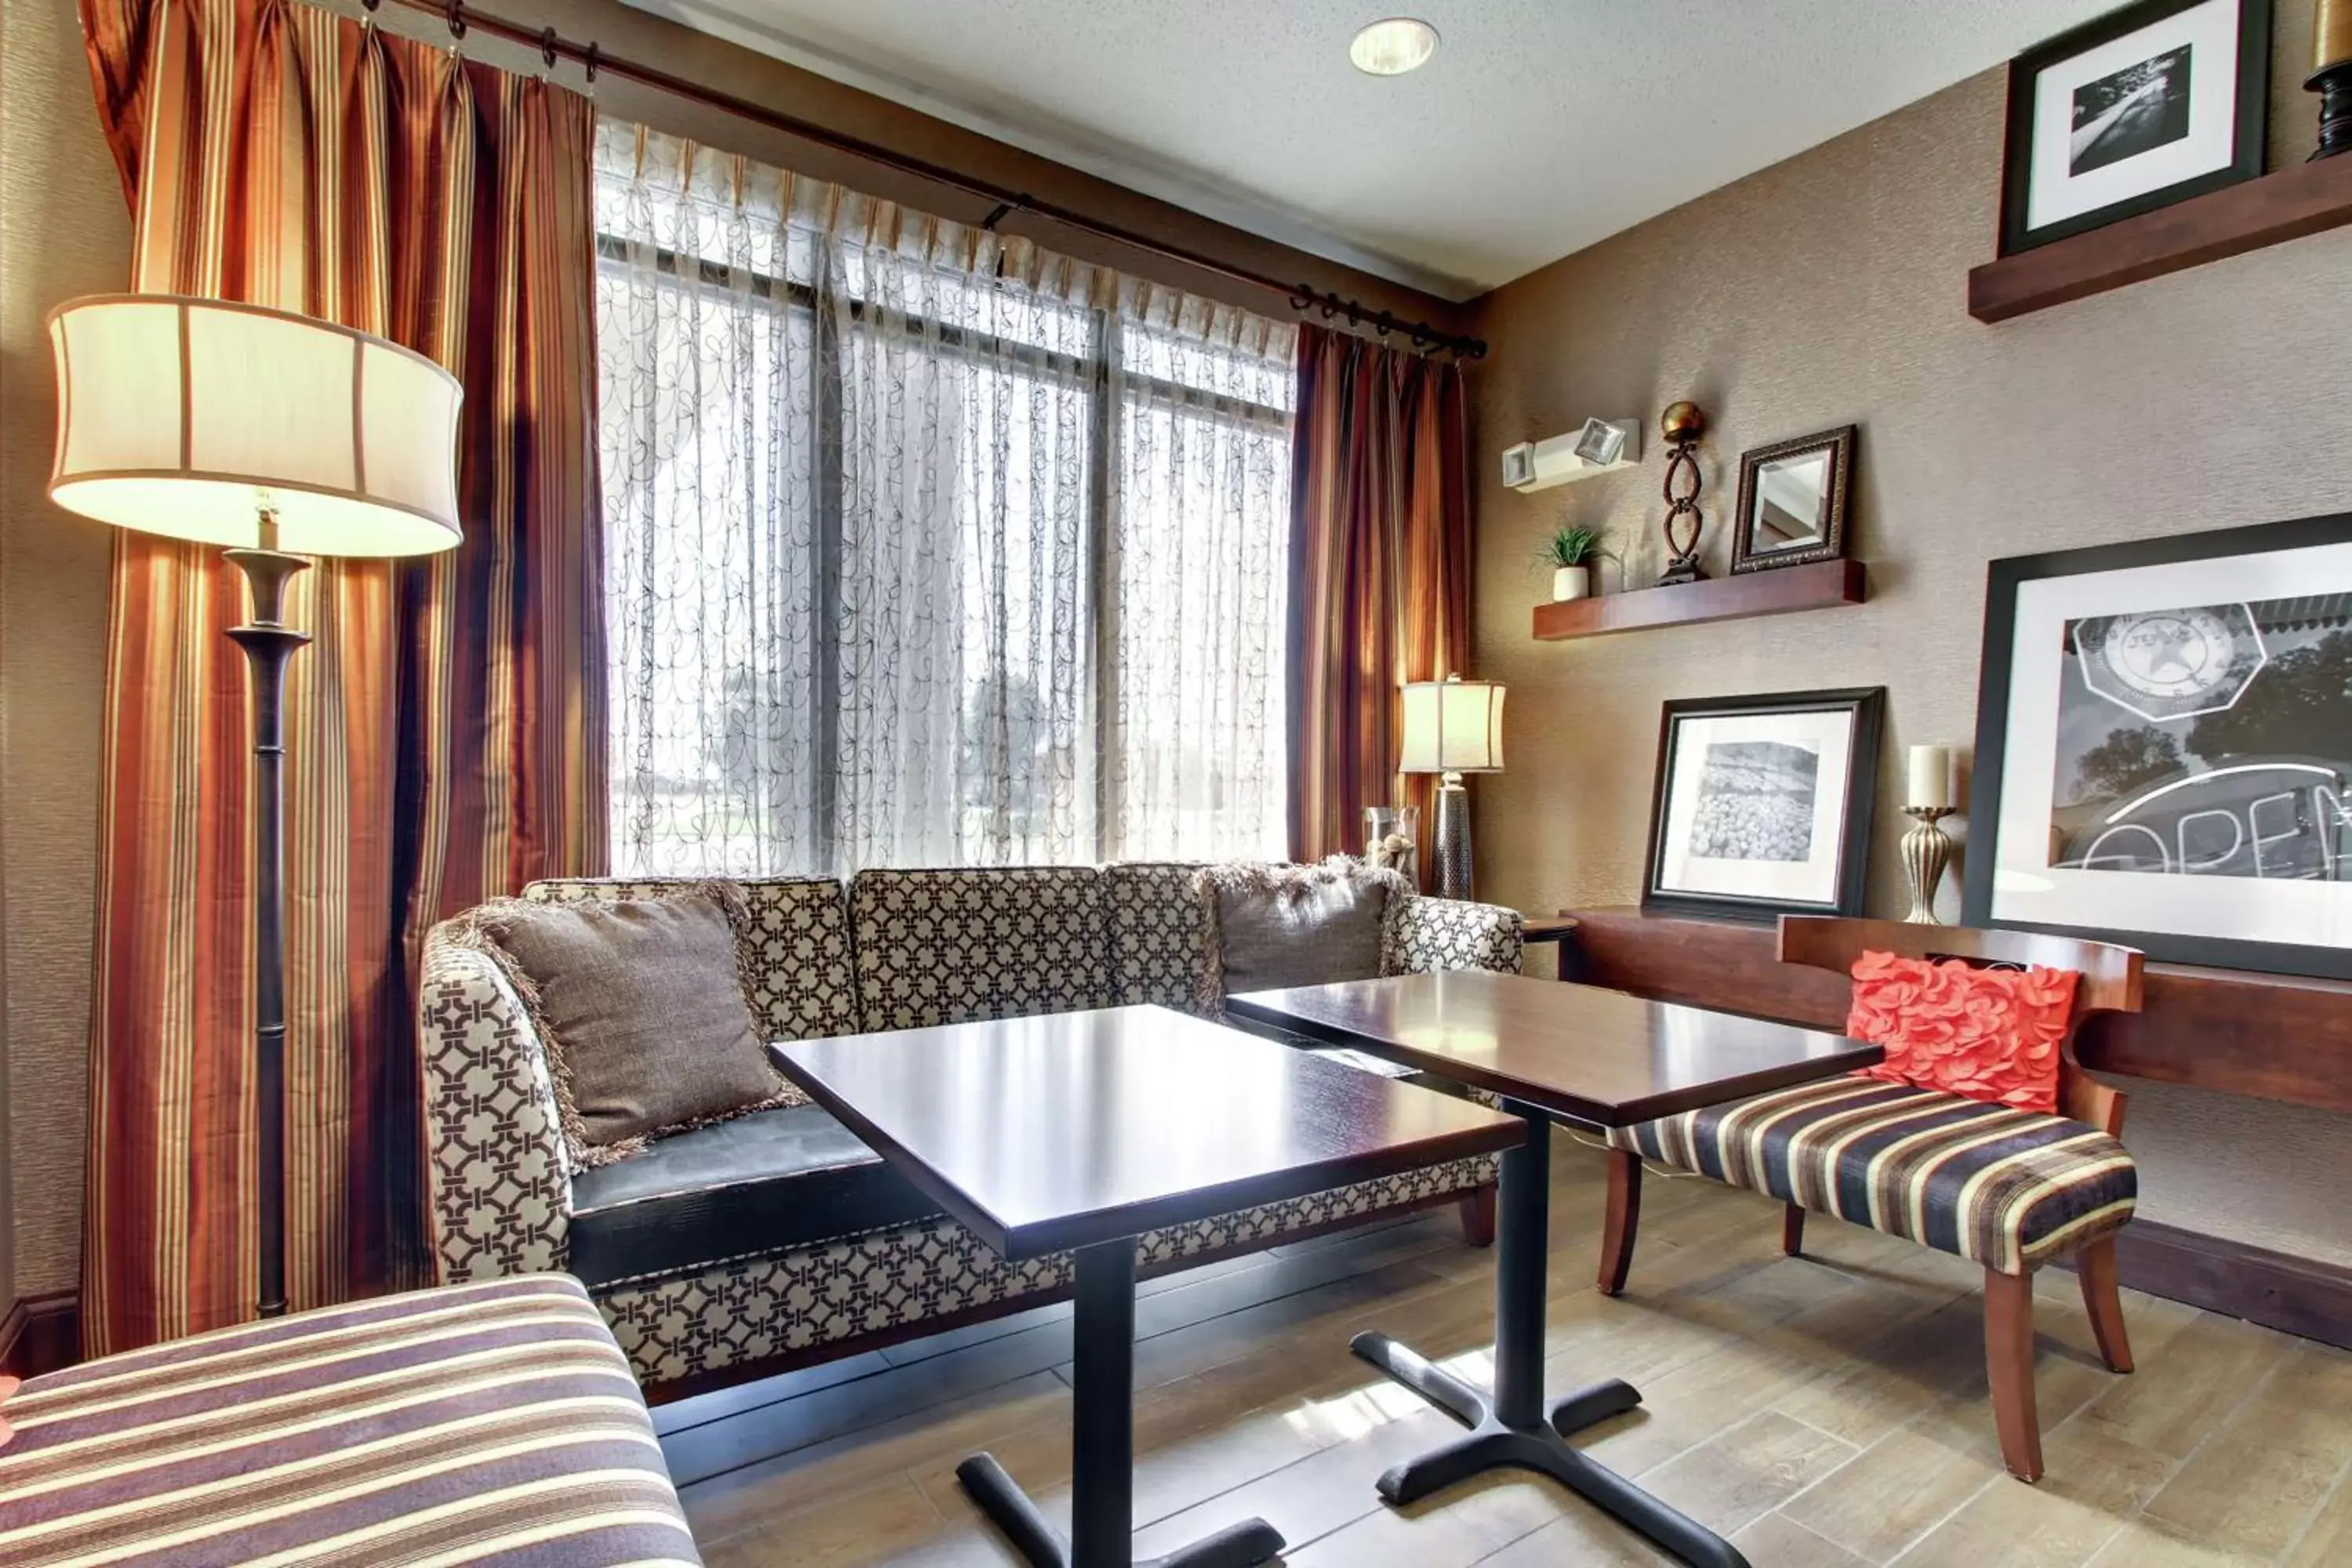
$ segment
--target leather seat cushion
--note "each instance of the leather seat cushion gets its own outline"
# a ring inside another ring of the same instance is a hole
[[[822,1108],[811,1104],[764,1111],[658,1141],[642,1154],[573,1175],[570,1269],[592,1288],[643,1276],[700,1270],[722,1261],[924,1220],[940,1213],[934,1205]]]

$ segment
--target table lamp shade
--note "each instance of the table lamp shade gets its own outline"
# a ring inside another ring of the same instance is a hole
[[[1503,764],[1500,729],[1506,688],[1494,682],[1464,680],[1457,677],[1444,681],[1409,682],[1402,687],[1403,731],[1399,771],[1404,773],[1464,773],[1501,771]]]
[[[159,294],[89,297],[64,304],[49,317],[60,395],[60,420],[50,497],[64,508],[125,528],[226,546],[274,548],[302,555],[390,557],[437,552],[459,542],[455,458],[461,386],[447,371],[425,356],[362,332],[299,315],[240,304]],[[260,537],[263,510],[275,513],[277,539]]]

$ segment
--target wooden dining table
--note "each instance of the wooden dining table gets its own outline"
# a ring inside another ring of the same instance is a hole
[[[1032,1568],[1127,1568],[1132,1520],[1132,1358],[1139,1235],[1506,1148],[1522,1131],[1507,1115],[1157,1006],[1124,1007],[772,1044],[774,1065],[945,1210],[1008,1261],[1071,1252],[1074,1279],[1072,1531],[1065,1540],[991,1455],[973,1455],[957,1468],[959,1481]],[[1284,1538],[1265,1521],[1251,1519],[1156,1560],[1156,1568],[1246,1568],[1281,1552]]]
[[[1726,1541],[1569,1445],[1568,1436],[1636,1407],[1641,1394],[1622,1379],[1601,1380],[1543,1409],[1550,1127],[1554,1122],[1603,1131],[1839,1075],[1883,1060],[1883,1047],[1826,1033],[1732,1014],[1654,1002],[1592,986],[1486,972],[1451,972],[1245,994],[1225,999],[1229,1016],[1400,1063],[1425,1074],[1493,1092],[1527,1124],[1527,1136],[1504,1152],[1498,1202],[1495,1368],[1492,1390],[1480,1390],[1377,1331],[1358,1334],[1352,1351],[1470,1428],[1464,1436],[1390,1469],[1376,1483],[1381,1497],[1402,1507],[1494,1468],[1514,1467],[1550,1476],[1684,1561],[1706,1568],[1748,1568],[1744,1557]]]

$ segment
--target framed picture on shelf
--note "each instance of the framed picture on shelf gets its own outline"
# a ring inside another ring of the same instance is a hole
[[[1990,570],[1966,885],[1966,923],[2089,936],[2127,943],[2159,960],[2352,979],[2352,513],[1995,561]]]
[[[1884,707],[1883,687],[1670,701],[1664,706],[1643,905],[1644,909],[1766,919],[1783,913],[1861,913]]]
[[[2139,0],[2020,55],[2011,63],[2000,252],[2006,257],[2258,176],[2263,165],[2270,54],[2271,0]]]
[[[1857,426],[1848,426],[1749,450],[1742,455],[1738,505],[1735,519],[1731,570],[1738,574],[1840,558],[1844,552]]]

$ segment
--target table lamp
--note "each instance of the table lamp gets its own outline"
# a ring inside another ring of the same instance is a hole
[[[275,310],[166,294],[83,297],[58,308],[48,319],[61,402],[50,499],[69,510],[143,532],[220,545],[248,583],[252,622],[227,631],[247,658],[254,694],[256,1075],[259,1097],[258,1315],[270,1319],[285,1312],[283,690],[287,659],[310,637],[281,621],[285,586],[315,556],[397,557],[451,549],[459,540],[455,458],[460,384],[425,356],[351,329]]]
[[[1462,776],[1465,773],[1502,771],[1500,729],[1506,688],[1494,682],[1464,680],[1457,673],[1442,681],[1409,682],[1402,685],[1402,737],[1400,773],[1441,774],[1436,801],[1434,859],[1439,896],[1467,900],[1473,896],[1473,858],[1466,790]]]

